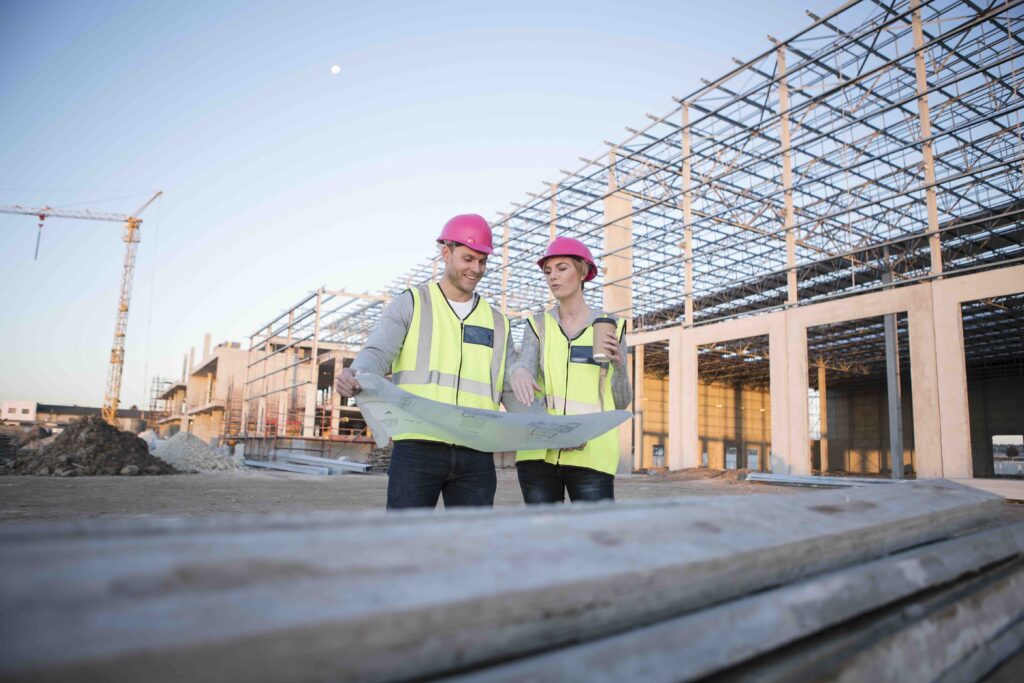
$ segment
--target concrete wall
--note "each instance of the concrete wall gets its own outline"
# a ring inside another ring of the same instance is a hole
[[[961,320],[962,302],[1024,292],[1024,266],[1009,266],[988,271],[948,277],[883,291],[878,291],[695,327],[679,326],[629,334],[629,345],[669,342],[669,443],[668,464],[671,469],[700,466],[698,350],[701,345],[768,334],[770,350],[770,471],[800,475],[812,473],[811,443],[809,437],[807,331],[809,327],[893,313],[907,313],[910,353],[909,379],[913,389],[913,403],[909,412],[914,426],[916,475],[926,477],[969,478],[973,472],[965,354]]]
[[[226,409],[240,410],[240,400],[244,385],[248,360],[248,351],[222,344],[215,348],[209,356],[202,359],[198,366],[188,377],[185,400],[187,419],[187,431],[208,444],[218,445],[223,432]],[[216,360],[215,366],[210,362]]]

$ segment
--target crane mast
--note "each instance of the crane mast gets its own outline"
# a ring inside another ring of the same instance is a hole
[[[125,251],[113,341],[111,349],[106,388],[101,413],[104,420],[116,426],[125,352],[125,341],[137,247],[140,240],[141,213],[161,195],[163,191],[158,191],[144,204],[130,215],[95,212],[84,210],[66,210],[47,208],[31,208],[19,206],[0,206],[0,213],[5,213],[37,216],[40,221],[40,229],[47,216],[88,220],[124,222],[123,240],[125,244]]]

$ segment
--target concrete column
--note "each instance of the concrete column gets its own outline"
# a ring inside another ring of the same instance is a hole
[[[936,347],[937,338],[952,334],[961,335],[960,328],[937,328],[932,309],[931,282],[912,290],[907,308],[910,348],[910,369],[913,398],[913,412],[915,451],[915,470],[918,477],[946,477],[951,476],[943,471],[943,452],[940,434],[943,427],[939,405],[940,375],[944,384],[949,373],[954,373],[957,367],[952,359],[944,360],[942,365],[937,364]],[[961,344],[959,357],[962,365],[963,353]],[[966,440],[969,445],[969,429],[966,429]],[[964,395],[966,399],[966,382],[964,382]],[[966,452],[968,459],[970,451],[969,446]]]
[[[257,412],[257,425],[256,429],[257,435],[263,437],[266,433],[266,419],[267,405],[265,397],[261,397],[258,401]]]
[[[682,153],[682,190],[684,238],[683,242],[684,258],[684,301],[685,323],[690,326],[694,323],[693,314],[693,251],[692,228],[693,221],[692,212],[692,171],[691,148],[691,133],[689,123],[689,107],[687,103],[683,103],[681,107]]]
[[[940,473],[947,478],[974,478],[970,426],[965,348],[963,335],[961,289],[956,278],[933,283],[931,288],[933,321],[934,330],[944,330],[943,334],[934,336],[936,366],[943,369],[942,376],[943,380],[938,398],[939,416],[938,424],[941,452]],[[916,379],[913,375],[915,360],[911,364],[915,408],[918,401]],[[920,461],[921,450],[918,445],[916,452]],[[915,438],[918,431],[915,412]],[[916,464],[920,476],[920,463]]]
[[[608,193],[604,201],[604,275],[603,298],[605,311],[631,321],[633,300],[631,275],[633,267],[632,246],[632,199],[626,193],[618,191],[614,163],[616,153],[612,150],[608,181]]]
[[[191,347],[189,352],[187,370],[185,381],[187,383],[194,369],[195,347]]]
[[[786,244],[787,272],[787,303],[794,306],[797,302],[797,282],[795,264],[795,247],[793,190],[789,111],[789,97],[786,73],[785,47],[781,44],[776,51],[779,78],[780,142],[780,151],[782,166],[782,178],[784,193],[784,221]]]
[[[341,427],[341,397],[339,393],[333,389],[333,383],[332,381],[331,402],[331,406],[330,410],[331,418],[331,428],[330,435],[324,435],[327,436],[338,434]],[[343,360],[340,356],[335,359],[335,376],[340,373],[343,366]]]
[[[925,57],[922,48],[924,44],[920,5],[920,0],[910,0],[910,7],[912,11],[912,29],[915,52],[915,67],[917,98],[925,192],[928,226],[931,267],[931,274],[941,274],[943,269],[941,254],[941,246],[939,232],[934,163],[931,137],[930,116],[927,94],[928,87]]]
[[[293,341],[294,309],[289,310],[287,333],[285,342],[286,348],[280,355],[282,367],[282,371],[275,374],[274,378],[270,383],[279,385],[275,395],[280,397],[278,401],[278,420],[277,435],[286,434],[287,418],[291,406],[293,389],[286,388],[295,384],[294,376],[298,368],[285,369],[292,364],[293,357],[297,355],[296,351],[291,345]]]
[[[684,345],[683,328],[679,326],[673,328],[670,333],[668,348],[669,376],[668,399],[668,437],[667,464],[670,470],[678,470],[691,465],[686,464],[687,455],[684,451],[684,442],[688,444],[691,437],[696,441],[696,434],[687,435],[684,411],[686,398],[683,385],[683,349]]]
[[[204,362],[208,359],[210,355],[211,345],[211,333],[205,333],[204,338],[202,360]]]
[[[820,431],[819,452],[820,450],[820,464],[822,474],[827,474],[829,470],[828,449],[827,393],[826,368],[823,360],[819,360],[817,372],[819,397]]]
[[[692,468],[701,466],[699,435],[699,386],[698,363],[698,345],[687,329],[681,327],[681,352],[680,356],[681,373],[678,400],[682,402],[681,433],[675,441],[670,433],[670,446],[677,448],[676,443],[681,440],[682,461],[680,465],[684,468]]]
[[[556,195],[558,187],[557,183],[551,183],[550,186],[551,195],[549,205],[549,242],[554,240],[556,235],[557,207],[557,200]],[[549,288],[547,302],[549,307],[553,305],[555,300]]]
[[[644,348],[642,344],[634,347],[633,402],[633,469],[638,470],[644,468],[644,415],[645,411],[644,390],[645,363]]]
[[[503,224],[502,270],[501,301],[501,312],[507,314],[508,310],[508,287],[509,265],[509,239],[510,235],[509,214],[505,214]]]
[[[769,355],[771,422],[771,446],[768,460],[770,471],[780,474],[810,475],[811,469],[810,464],[808,398],[808,366],[806,346],[806,330],[788,310],[773,315],[769,327]]]
[[[319,368],[318,358],[319,354],[319,342],[323,288],[317,289],[316,298],[314,324],[310,361],[310,366],[305,393],[302,436],[307,437],[314,437],[316,428],[316,395],[318,382]]]
[[[183,354],[183,361],[181,381],[183,383],[187,383],[188,375],[188,354]]]

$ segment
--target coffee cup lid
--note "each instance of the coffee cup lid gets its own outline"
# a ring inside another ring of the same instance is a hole
[[[602,323],[613,324],[613,326],[616,322],[614,318],[606,317],[599,317],[594,320],[594,324]]]

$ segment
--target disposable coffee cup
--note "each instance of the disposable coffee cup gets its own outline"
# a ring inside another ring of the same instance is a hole
[[[602,317],[594,320],[593,325],[594,332],[593,337],[593,360],[600,362],[609,362],[610,358],[607,352],[609,346],[608,342],[614,342],[616,325],[615,320],[607,317]]]

